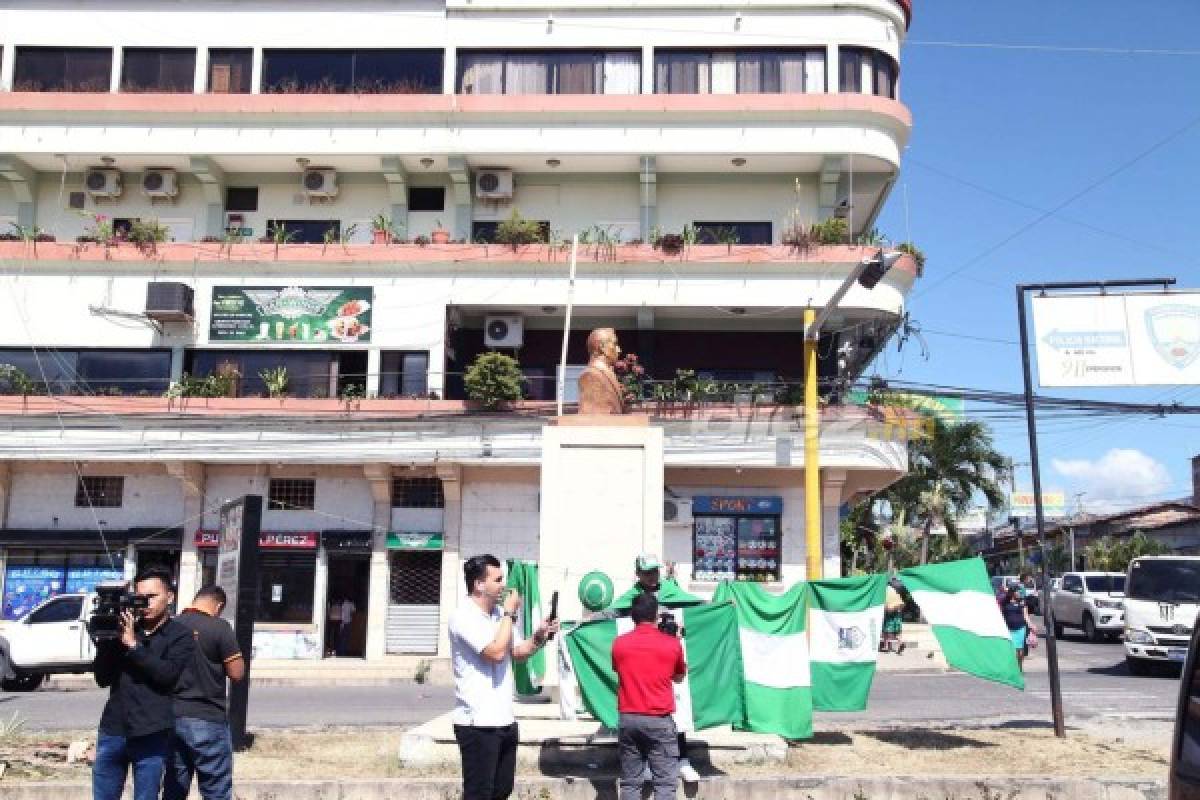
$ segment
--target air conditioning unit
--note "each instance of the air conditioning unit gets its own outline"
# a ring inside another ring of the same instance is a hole
[[[337,170],[332,168],[308,168],[303,172],[302,184],[305,192],[309,198],[316,197],[331,198],[338,194],[337,179]]]
[[[120,170],[113,168],[89,168],[85,176],[85,188],[92,197],[103,197],[114,198],[120,196],[122,192],[122,182]]]
[[[142,175],[142,192],[152,198],[158,197],[171,198],[177,197],[178,191],[177,175],[175,169],[159,168],[147,168]]]
[[[492,200],[507,200],[513,197],[513,175],[511,170],[505,169],[494,169],[488,168],[475,171],[475,193],[477,198]]]
[[[497,315],[485,317],[485,323],[484,338],[486,346],[497,348],[520,348],[523,343],[523,318],[519,315]]]
[[[683,525],[690,526],[693,521],[691,500],[686,498],[666,498],[664,502],[664,525]]]
[[[170,322],[191,321],[194,317],[194,289],[186,283],[153,281],[147,284],[147,295],[144,316],[162,322]]]

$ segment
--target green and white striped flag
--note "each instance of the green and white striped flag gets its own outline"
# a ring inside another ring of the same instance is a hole
[[[682,643],[689,670],[685,682],[675,685],[676,705],[675,721],[680,731],[697,730],[740,721],[745,715],[741,688],[742,660],[738,641],[736,612],[730,603],[715,603],[675,610],[676,621],[687,631]],[[628,616],[615,619],[601,619],[583,623],[565,635],[565,639],[584,705],[593,716],[608,728],[616,729],[618,722],[617,699],[617,677],[612,668],[612,645],[617,636],[633,629],[633,622]]]
[[[713,601],[733,600],[737,610],[744,676],[745,718],[737,727],[741,729],[776,734],[789,739],[811,739],[813,700],[810,673],[809,643],[806,628],[806,584],[798,583],[782,595],[773,595],[755,583],[723,582],[717,590]]]
[[[506,586],[518,589],[522,599],[520,614],[521,635],[528,640],[541,624],[543,619],[540,598],[538,568],[537,562],[512,559],[508,559]],[[521,695],[535,695],[541,692],[543,679],[546,672],[546,658],[544,650],[540,649],[523,662],[513,662],[512,667],[516,692]]]
[[[883,619],[887,578],[881,574],[809,582],[809,639],[813,709],[823,711],[865,711],[876,668],[878,649]]]
[[[1024,689],[1024,680],[1020,671],[1011,637],[998,606],[982,559],[975,558],[906,569],[900,572],[900,577],[931,626],[949,664],[972,675]]]

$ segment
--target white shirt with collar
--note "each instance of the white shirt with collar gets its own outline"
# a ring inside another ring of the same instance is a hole
[[[471,597],[461,599],[458,607],[451,616],[448,627],[455,684],[456,705],[452,717],[453,725],[488,727],[502,727],[514,723],[513,704],[514,685],[511,667],[512,649],[522,643],[518,625],[514,625],[508,652],[500,662],[489,661],[481,652],[494,641],[504,614],[499,606],[493,608],[490,614],[481,610]]]

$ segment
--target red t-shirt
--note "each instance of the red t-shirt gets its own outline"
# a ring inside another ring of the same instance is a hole
[[[616,638],[612,650],[612,665],[618,676],[618,712],[662,716],[669,715],[675,711],[672,677],[687,670],[680,641],[676,638],[662,633],[654,622],[639,623],[633,630]]]

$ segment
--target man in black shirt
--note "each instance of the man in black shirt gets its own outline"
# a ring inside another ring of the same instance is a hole
[[[203,800],[232,800],[232,777],[233,765],[231,736],[227,718],[226,679],[241,681],[245,675],[245,662],[230,623],[220,618],[227,600],[224,590],[218,586],[207,586],[198,591],[191,607],[180,614],[177,621],[193,632],[196,647],[193,660],[184,671],[176,687],[174,707],[176,720],[171,745],[170,761],[162,800],[182,800],[187,797],[194,773]]]
[[[166,765],[170,732],[174,723],[172,694],[180,675],[193,656],[194,648],[190,631],[170,618],[168,609],[174,598],[170,572],[160,567],[152,567],[141,573],[134,582],[136,593],[147,598],[147,608],[136,617],[129,610],[121,613],[119,637],[98,643],[94,671],[97,684],[111,690],[100,720],[93,771],[93,800],[120,800],[128,771],[132,768],[134,787],[133,800],[157,800]]]

